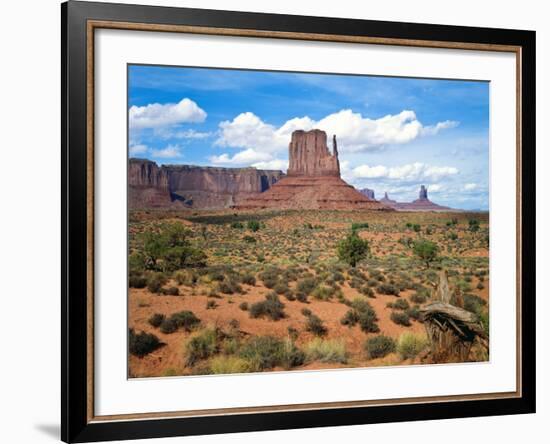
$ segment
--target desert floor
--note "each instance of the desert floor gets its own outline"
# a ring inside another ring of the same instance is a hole
[[[143,356],[129,355],[129,377],[169,376],[252,371],[303,370],[330,368],[415,364],[424,363],[422,349],[427,347],[424,327],[415,310],[429,299],[441,269],[447,270],[452,289],[458,288],[465,299],[465,308],[487,317],[489,297],[488,213],[420,213],[345,211],[269,211],[250,213],[232,211],[133,211],[130,215],[130,274],[138,280],[130,279],[128,325],[135,333],[145,332],[156,335],[161,345]],[[146,233],[162,233],[168,226],[184,226],[188,244],[205,253],[205,265],[162,271],[163,261],[158,261],[155,270],[133,265],[133,258],[142,258]],[[250,366],[242,351],[251,338],[259,336],[274,337],[303,352],[302,359],[291,365]],[[341,262],[337,254],[338,243],[349,234],[353,223],[363,225],[356,228],[358,235],[369,242],[370,254],[354,268]],[[352,326],[341,323],[355,300],[366,300],[376,314],[377,332],[364,331],[358,324]],[[153,315],[160,314],[167,318],[181,311],[191,311],[199,321],[190,328],[179,328],[167,334],[149,322]],[[283,306],[281,319],[273,320],[268,316],[252,317],[251,306],[264,300],[269,293],[276,293]],[[197,359],[188,359],[190,341],[206,329],[217,331],[218,339]],[[366,340],[381,335],[393,338],[397,347],[382,357],[372,358],[366,351]],[[421,239],[438,244],[438,256],[429,266],[414,255],[412,244]],[[411,357],[400,352],[400,339],[405,332],[413,333],[423,344]],[[324,328],[323,333],[308,331],[308,310],[320,319]],[[390,318],[396,311],[406,315],[409,325],[398,324]],[[488,356],[474,346],[470,360],[487,360]],[[311,343],[316,341],[327,346],[316,353]],[[313,282],[313,289],[304,290],[304,279]],[[148,285],[153,278],[161,278],[161,286]],[[407,306],[389,307],[398,300],[405,300]],[[471,219],[478,221],[478,228],[472,229]],[[389,285],[397,294],[385,294]],[[258,221],[258,227],[251,226],[248,221]],[[301,301],[295,298],[302,292]]]

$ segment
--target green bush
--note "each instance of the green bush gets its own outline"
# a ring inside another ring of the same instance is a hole
[[[325,340],[318,338],[312,339],[312,341],[305,345],[305,352],[307,361],[317,361],[327,363],[340,363],[345,364],[347,361],[347,353],[345,343],[339,340]]]
[[[414,306],[406,310],[406,314],[411,318],[417,321],[422,322],[423,322],[422,316],[418,306]]]
[[[398,311],[392,311],[391,316],[390,314],[390,319],[396,324],[404,326],[411,326],[410,319],[407,313]]]
[[[337,248],[337,253],[340,260],[355,268],[358,262],[364,259],[368,256],[370,250],[368,241],[360,238],[354,230],[347,237],[339,242]]]
[[[289,368],[303,364],[305,358],[305,354],[295,346],[291,340],[287,340],[283,341],[271,336],[255,336],[244,344],[240,352],[240,357],[248,361],[252,371],[260,371],[278,366]]]
[[[160,347],[161,343],[157,336],[153,334],[142,332],[138,334],[135,333],[134,329],[129,329],[129,352],[133,355],[140,357],[142,357],[150,353]]]
[[[168,319],[164,319],[160,325],[160,331],[165,334],[169,334],[173,333],[178,330],[178,326],[177,321],[171,318],[166,318]]]
[[[188,270],[179,271],[174,274],[174,278],[176,281],[178,285],[184,285],[190,287],[194,286],[197,283],[198,279],[198,274],[193,271],[188,269]]]
[[[322,320],[315,314],[310,314],[312,315],[307,316],[306,326],[306,330],[312,333],[317,336],[323,336],[327,334],[327,329],[324,325]]]
[[[145,288],[148,282],[146,277],[142,275],[130,275],[129,278],[128,283],[130,288]]]
[[[421,304],[425,303],[427,299],[427,295],[426,292],[418,291],[417,292],[411,295],[410,298],[411,302]]]
[[[381,358],[389,354],[394,352],[396,349],[396,344],[395,340],[390,337],[383,335],[377,335],[379,336],[372,337],[366,340],[364,347],[365,352],[368,359],[372,359]]]
[[[210,362],[210,370],[212,374],[224,374],[245,373],[251,370],[248,362],[244,359],[234,356],[215,356]]]
[[[200,323],[200,319],[196,317],[192,311],[185,310],[185,311],[178,312],[171,315],[170,318],[176,322],[178,328],[182,328],[188,332],[192,330],[197,327]]]
[[[317,284],[316,280],[313,278],[305,278],[297,281],[297,286],[296,288],[299,293],[302,293],[306,295],[306,296],[311,294],[315,288],[316,288]]]
[[[416,256],[417,256],[425,263],[427,268],[429,268],[430,264],[437,258],[439,250],[438,246],[433,242],[426,240],[421,240],[414,242],[413,251]]]
[[[192,366],[201,360],[207,359],[218,352],[218,330],[211,328],[205,328],[196,335],[188,340],[185,346],[185,362],[187,366]]]
[[[385,283],[384,284],[380,284],[377,289],[377,292],[381,294],[399,296],[400,292],[398,288],[394,285]]]
[[[428,341],[425,335],[420,335],[408,332],[404,332],[399,338],[397,342],[397,347],[396,349],[403,359],[411,359],[415,357],[423,350],[428,346]]]
[[[410,306],[407,300],[401,298],[396,300],[395,301],[392,305],[392,308],[400,310],[406,310],[410,308]]]
[[[284,282],[278,282],[274,287],[273,289],[276,293],[281,295],[286,293],[290,290],[289,289],[288,285]]]
[[[252,231],[255,232],[257,232],[260,228],[260,223],[256,220],[249,220],[247,224],[247,228]]]
[[[317,287],[315,289],[312,293],[312,297],[315,299],[320,300],[327,300],[333,297],[336,291],[336,288],[321,284]]]
[[[352,223],[351,229],[353,230],[351,231],[355,231],[363,229],[367,229],[369,228],[369,224],[366,222],[362,222],[364,223]]]
[[[276,321],[285,317],[285,314],[283,310],[284,304],[280,300],[278,296],[275,292],[270,292],[272,293],[267,294],[264,301],[258,302],[251,305],[249,312],[251,318],[267,317],[274,321]]]
[[[241,222],[237,221],[233,222],[232,222],[230,226],[234,229],[243,229],[244,227],[244,226]]]
[[[147,288],[150,292],[155,293],[160,293],[161,290],[163,285],[166,284],[167,280],[166,276],[162,273],[151,273],[148,278],[147,281]]]
[[[148,319],[148,323],[152,326],[156,328],[158,328],[162,323],[165,319],[165,314],[155,313]]]
[[[484,306],[487,304],[485,300],[476,295],[470,294],[463,294],[464,305],[464,309],[476,314],[479,314]]]
[[[414,231],[418,233],[419,232],[421,231],[421,226],[418,224],[413,224],[412,227]]]
[[[243,241],[247,242],[248,243],[257,243],[256,238],[252,237],[254,236],[247,235],[243,237]]]
[[[256,280],[255,276],[251,273],[246,273],[248,274],[244,274],[241,278],[242,283],[245,284],[253,286],[256,284]]]
[[[350,303],[351,308],[344,316],[341,320],[341,324],[349,326],[353,326],[359,324],[361,330],[367,333],[376,333],[380,330],[377,324],[378,319],[374,310],[366,300],[356,299]]]

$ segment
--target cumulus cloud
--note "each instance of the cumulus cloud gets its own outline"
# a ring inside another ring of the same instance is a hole
[[[272,156],[268,153],[259,152],[252,149],[246,149],[248,150],[241,151],[232,156],[225,153],[218,156],[210,156],[209,159],[214,165],[250,165],[254,163],[261,162],[269,161],[273,160]]]
[[[446,177],[453,176],[459,173],[458,168],[447,166],[434,166],[418,162],[392,167],[388,167],[381,165],[376,166],[362,165],[352,168],[351,175],[356,178],[381,179],[387,179],[407,182],[430,181],[436,181]]]
[[[177,103],[169,103],[165,104],[155,103],[142,106],[137,106],[133,105],[129,110],[129,122],[130,128],[156,128],[185,123],[198,123],[202,122],[206,119],[207,113],[194,102],[191,99],[185,98]]]
[[[475,183],[466,183],[463,188],[466,191],[472,191],[476,189],[477,188],[477,184]]]
[[[315,128],[323,129],[328,135],[337,134],[340,152],[357,152],[374,150],[387,145],[408,143],[421,136],[435,135],[442,130],[456,126],[458,122],[448,120],[432,126],[424,126],[417,118],[413,111],[405,110],[398,114],[385,116],[378,119],[370,119],[347,108],[316,121],[307,116],[292,118],[279,127],[265,122],[252,112],[241,113],[232,120],[221,122],[219,126],[219,137],[215,142],[215,146],[234,148],[239,148],[247,150],[250,156],[250,149],[257,153],[277,153],[286,151],[292,132],[297,129],[308,130]]]
[[[129,154],[130,156],[134,156],[143,154],[147,153],[148,149],[147,145],[141,144],[133,144],[129,146]]]
[[[160,138],[165,140],[170,139],[191,139],[196,140],[205,139],[213,135],[211,132],[205,132],[197,131],[193,129],[183,129],[167,127],[163,127],[161,128],[155,129],[154,134]]]
[[[252,166],[259,169],[272,170],[277,170],[286,171],[288,168],[288,160],[274,159],[272,160],[259,162],[252,164]]]
[[[150,152],[152,157],[164,159],[171,159],[183,157],[180,147],[177,145],[168,145],[167,147],[160,149],[151,149]]]

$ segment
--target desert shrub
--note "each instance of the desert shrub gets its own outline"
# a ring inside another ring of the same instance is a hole
[[[383,283],[385,284],[380,284],[377,288],[377,292],[381,294],[399,296],[399,289],[394,285],[387,283]]]
[[[397,351],[403,359],[411,359],[415,357],[423,350],[428,346],[428,341],[425,335],[421,335],[408,332],[404,332],[406,333],[401,334],[398,340],[396,349]]]
[[[322,320],[316,314],[312,314],[307,317],[306,326],[306,330],[312,333],[317,336],[323,336],[327,334],[327,329],[324,325]]]
[[[479,220],[475,219],[470,219],[468,222],[469,226],[469,230],[472,232],[476,232],[479,231],[480,227],[480,223]]]
[[[355,231],[363,229],[367,229],[369,228],[369,224],[367,222],[363,222],[361,223],[352,223],[351,229],[353,230],[351,231]]]
[[[407,313],[399,311],[392,311],[390,318],[395,324],[406,326],[411,326],[410,319]]]
[[[226,276],[224,280],[218,283],[217,288],[221,293],[226,294],[242,293],[243,291],[242,287],[234,277],[230,277]]]
[[[245,284],[253,286],[256,284],[256,280],[255,276],[251,273],[245,273],[241,278],[242,283]]]
[[[406,310],[410,308],[410,306],[407,300],[401,298],[396,300],[395,301],[392,305],[392,308],[400,310]]]
[[[296,297],[292,290],[289,288],[284,294],[285,298],[290,301],[292,301],[296,300]]]
[[[486,305],[486,301],[478,296],[471,294],[463,294],[464,305],[464,309],[476,314],[480,314],[482,307]]]
[[[341,324],[349,326],[353,326],[359,324],[361,330],[367,333],[376,333],[380,330],[377,324],[378,319],[374,310],[366,300],[356,299],[350,303],[351,308],[344,316],[341,320]]]
[[[147,284],[147,279],[145,276],[141,275],[130,275],[129,278],[128,283],[130,288],[144,288]]]
[[[206,302],[206,309],[214,309],[218,307],[218,306],[217,302],[213,299],[208,299]]]
[[[307,361],[316,361],[328,363],[347,363],[347,353],[345,343],[339,340],[324,340],[316,337],[305,346],[305,352]]]
[[[239,304],[239,308],[243,311],[247,311],[249,308],[249,304],[247,302],[243,302]]]
[[[411,318],[417,321],[422,322],[422,316],[418,306],[414,306],[406,310],[406,314]]]
[[[437,258],[439,250],[438,246],[433,242],[426,240],[419,240],[414,242],[413,249],[414,254],[420,258],[426,265],[427,268],[429,268],[431,263]]]
[[[188,340],[185,346],[185,362],[187,366],[193,366],[200,360],[206,359],[217,353],[218,349],[218,330],[211,328],[205,328],[193,337]]]
[[[178,328],[182,328],[187,331],[190,331],[196,327],[200,324],[200,319],[196,317],[192,311],[185,310],[185,311],[178,312],[171,315],[169,318],[176,322]]]
[[[475,287],[479,290],[483,290],[485,288],[482,282],[478,282],[477,286]]]
[[[368,285],[364,285],[366,286],[361,287],[360,292],[366,296],[370,298],[375,298],[375,294],[372,288],[371,289]]]
[[[280,300],[278,296],[275,292],[272,292],[267,294],[264,301],[259,302],[252,304],[249,310],[250,316],[252,318],[257,318],[266,316],[272,320],[276,321],[285,317],[285,314],[283,310],[284,304]]]
[[[411,295],[410,298],[411,302],[421,304],[426,302],[427,298],[427,292],[421,291],[417,291],[417,292]]]
[[[273,290],[278,294],[284,294],[289,291],[289,289],[288,285],[284,282],[279,282],[274,286]]]
[[[142,332],[138,334],[135,333],[134,329],[129,329],[129,352],[133,355],[140,357],[142,357],[150,353],[160,347],[161,343],[157,336],[153,334]]]
[[[297,287],[296,287],[298,292],[307,295],[311,294],[316,287],[317,283],[315,279],[313,278],[304,278],[297,281]]]
[[[260,228],[260,222],[256,220],[249,220],[247,223],[247,228],[252,231],[255,232],[257,232]]]
[[[312,293],[312,297],[318,300],[327,300],[334,296],[336,289],[332,287],[325,285],[318,285]]]
[[[368,255],[370,250],[368,241],[360,238],[354,230],[347,237],[339,242],[337,248],[337,252],[339,259],[353,267],[355,267],[359,261],[365,259]]]
[[[165,295],[175,296],[179,295],[179,291],[178,287],[172,286],[170,287],[161,289],[160,292]]]
[[[396,347],[396,341],[390,337],[383,335],[378,335],[370,338],[365,341],[364,348],[367,358],[368,359],[372,359],[381,358],[395,351]]]
[[[297,293],[296,296],[296,298],[299,302],[304,303],[308,303],[308,296],[304,293]]]
[[[278,268],[274,267],[269,267],[264,270],[259,274],[259,278],[263,281],[264,285],[268,288],[273,288],[277,284],[279,279],[280,271]]]
[[[255,237],[249,235],[245,235],[243,238],[243,241],[249,243],[257,243],[256,238],[253,238]]]
[[[178,330],[178,325],[176,320],[171,318],[166,318],[168,319],[164,319],[160,325],[160,331],[165,334],[169,334],[173,333]]]
[[[306,308],[302,308],[301,310],[301,314],[307,317],[312,315],[312,311],[310,309]]]
[[[421,226],[418,224],[414,224],[412,225],[413,231],[417,232],[417,233],[421,231]]]
[[[241,222],[237,221],[233,222],[232,222],[230,226],[234,229],[243,229],[244,227],[244,226]]]
[[[165,314],[155,313],[148,319],[148,323],[152,326],[156,328],[158,328],[162,323],[165,319]]]
[[[176,281],[178,285],[184,285],[190,287],[194,286],[197,283],[198,279],[198,274],[196,273],[192,270],[182,270],[184,271],[179,271],[174,274],[174,278]]]
[[[151,273],[148,278],[147,281],[147,288],[150,292],[155,293],[159,293],[161,290],[163,285],[166,284],[167,280],[166,276],[162,273]]]
[[[250,367],[248,362],[244,359],[240,358],[236,356],[222,356],[215,356],[210,362],[210,369],[212,374],[224,374],[245,373],[249,371]]]
[[[240,352],[240,357],[248,361],[252,371],[260,371],[278,366],[282,366],[288,368],[303,364],[306,355],[296,347],[293,342],[289,340],[283,341],[271,336],[257,336],[252,338],[244,344]]]
[[[286,328],[289,336],[292,341],[296,341],[298,339],[299,335],[299,331],[295,328],[291,326],[290,326]]]

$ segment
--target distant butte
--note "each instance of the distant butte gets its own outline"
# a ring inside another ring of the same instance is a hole
[[[419,198],[411,202],[398,202],[389,198],[387,192],[385,193],[384,198],[380,200],[380,202],[399,211],[459,211],[446,206],[439,205],[429,200],[427,188],[423,185],[421,185],[419,193]]]
[[[323,131],[315,129],[310,131],[297,130],[292,133],[289,149],[289,166],[286,177],[282,178],[265,191],[241,202],[236,207],[240,209],[265,208],[284,209],[320,209],[343,210],[365,209],[370,210],[392,210],[390,208],[373,199],[366,196],[341,179],[336,138],[333,135],[333,149],[331,154],[327,145],[327,134]]]

